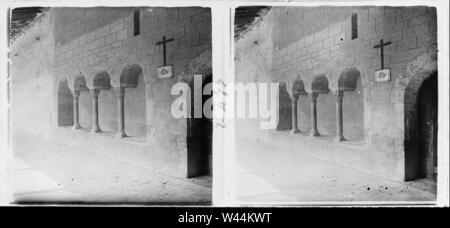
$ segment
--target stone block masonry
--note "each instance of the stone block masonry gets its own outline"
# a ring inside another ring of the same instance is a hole
[[[253,33],[249,32],[248,39],[258,39],[259,28],[271,27],[272,52],[265,55],[273,57],[270,73],[270,81],[291,84],[299,80],[304,86],[302,93],[317,94],[317,104],[317,116],[302,116],[306,111],[299,110],[298,122],[303,126],[311,118],[319,123],[319,131],[324,133],[323,137],[336,135],[343,129],[345,138],[346,131],[355,138],[361,138],[361,149],[367,152],[367,156],[357,164],[350,162],[341,164],[400,181],[408,179],[411,164],[408,161],[412,155],[404,147],[408,137],[407,131],[409,126],[405,124],[412,117],[406,110],[411,104],[405,101],[416,99],[405,94],[406,87],[413,86],[416,77],[425,78],[433,74],[437,69],[436,8],[423,6],[401,7],[388,7],[362,6],[353,7],[274,7],[261,19],[262,23],[255,26]],[[381,50],[373,48],[382,39],[391,44],[383,47],[383,58],[384,68],[390,69],[390,81],[380,82],[375,79],[375,72],[381,68]],[[356,90],[354,84],[349,92],[344,85],[347,81],[354,71],[360,81],[353,80],[352,84],[357,83]],[[324,90],[314,86],[322,75],[326,75],[322,87],[329,89]],[[244,49],[257,48],[245,45],[246,37],[238,41],[240,47]],[[308,104],[303,104],[299,106],[309,109]],[[280,118],[287,115],[279,113]],[[309,98],[302,98],[302,103]],[[352,23],[354,15],[357,19]],[[423,81],[418,80],[418,85]],[[306,124],[308,129],[310,124]]]
[[[101,8],[55,8],[50,10],[49,14],[55,17],[55,39],[53,69],[53,76],[57,84],[64,80],[68,81],[69,89],[73,90],[75,81],[82,77],[85,82],[86,90],[98,89],[94,79],[100,74],[107,74],[109,87],[103,87],[98,92],[98,104],[92,107],[89,93],[81,91],[79,106],[79,120],[82,127],[100,129],[111,132],[119,131],[118,135],[131,137],[140,136],[147,146],[151,146],[153,150],[145,159],[162,172],[186,178],[187,160],[186,132],[187,124],[186,119],[180,120],[174,119],[170,113],[170,107],[175,97],[170,94],[171,86],[179,81],[188,82],[194,74],[212,74],[211,59],[211,12],[209,8],[193,7],[166,8],[162,7],[124,8]],[[163,48],[154,44],[164,37],[175,40],[167,44],[166,51],[167,64],[173,66],[174,77],[167,79],[159,79],[156,75],[156,69],[163,64]],[[125,79],[139,76],[139,80]],[[116,98],[117,94],[123,94],[120,99]],[[132,80],[127,85],[124,80]],[[118,112],[118,101],[121,105]],[[134,30],[138,28],[139,34]],[[138,21],[135,15],[139,16]]]
[[[119,59],[123,59],[127,58],[132,62],[146,62],[150,67],[153,74],[156,66],[161,64],[162,54],[161,48],[153,46],[164,34],[168,37],[174,37],[176,40],[168,45],[167,59],[179,66],[183,66],[192,58],[199,55],[203,51],[211,47],[211,16],[209,11],[201,8],[193,9],[174,8],[174,9],[157,8],[141,10],[141,34],[137,36],[133,36],[133,16],[130,10],[128,14],[121,12],[124,16],[92,31],[83,34],[70,41],[55,48],[55,67],[56,71],[64,71],[69,68],[80,68],[85,70],[94,68],[90,71],[94,71],[114,67]],[[79,13],[81,17],[88,12],[81,10]],[[98,20],[107,19],[107,16],[100,16]],[[175,68],[176,73],[181,73],[180,68]],[[190,11],[185,14],[184,10]],[[131,59],[129,53],[133,54]]]

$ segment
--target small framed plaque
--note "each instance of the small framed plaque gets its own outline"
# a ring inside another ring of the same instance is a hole
[[[171,78],[173,75],[173,67],[171,66],[162,66],[157,68],[157,74],[158,78]]]
[[[375,73],[375,80],[378,82],[385,82],[390,80],[390,69],[380,69],[382,70],[377,70]]]

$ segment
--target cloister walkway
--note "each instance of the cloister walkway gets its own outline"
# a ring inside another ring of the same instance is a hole
[[[276,202],[295,203],[293,202],[320,204],[326,201],[336,201],[340,202],[347,201],[374,201],[380,203],[384,201],[413,201],[434,201],[436,196],[432,185],[425,180],[401,183],[345,167],[311,156],[306,150],[312,150],[305,145],[302,149],[299,143],[294,149],[288,149],[281,147],[275,143],[268,144],[237,137],[236,142],[236,154],[237,168],[235,172],[236,180],[236,189],[237,199],[242,202],[257,203],[267,202],[272,203]],[[283,137],[298,137],[298,135],[291,135],[287,132]],[[326,153],[315,148],[313,153]],[[345,156],[344,150],[339,156]],[[350,148],[358,145],[349,145]]]
[[[211,199],[210,177],[187,179],[176,178],[162,174],[150,169],[121,161],[95,153],[84,148],[78,148],[60,142],[60,143],[32,136],[21,135],[14,138],[14,160],[12,173],[13,177],[14,195],[15,200],[23,203],[32,202],[61,202],[90,203],[158,203],[162,204],[177,203],[207,204]]]

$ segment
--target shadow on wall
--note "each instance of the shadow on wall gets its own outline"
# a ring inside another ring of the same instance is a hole
[[[98,104],[99,108],[99,124],[102,131],[107,132],[112,132],[116,133],[118,130],[118,121],[117,102],[117,98],[115,93],[113,89],[112,88],[108,90],[102,90],[99,94],[99,100]]]
[[[317,102],[317,125],[319,133],[324,136],[335,136],[336,134],[336,123],[335,98],[332,93],[328,93],[324,94],[320,94],[318,97]]]
[[[146,136],[146,86],[141,72],[137,80],[137,85],[135,88],[131,87],[127,87],[125,94],[125,131],[129,137],[138,136]]]
[[[206,175],[212,175],[212,144],[213,126],[212,119],[206,117],[203,114],[201,118],[187,118],[187,153],[188,159],[187,176],[188,178],[201,176]],[[202,82],[202,87],[204,91],[206,85],[210,84],[212,81],[212,75],[209,75],[204,78]],[[212,95],[207,95],[203,94],[202,99],[202,104],[201,108],[205,106],[208,99],[211,99]],[[191,106],[191,113],[195,113],[195,105],[194,96],[191,96]],[[194,89],[193,81],[189,84],[192,90]]]
[[[291,130],[292,128],[292,110],[291,99],[287,91],[287,88],[286,83],[282,82],[279,85],[279,121],[276,130]]]
[[[69,88],[67,79],[64,79],[58,83],[58,126],[73,126],[74,123],[73,118],[73,96]]]
[[[437,72],[431,74],[417,75],[410,81],[404,95],[405,109],[405,181],[426,178],[436,181],[437,175],[437,131],[438,127],[437,122],[437,114],[438,110],[437,101],[438,97]]]
[[[311,122],[310,124],[311,119],[310,100],[308,96],[299,96],[298,105],[298,120],[299,130],[302,132],[310,132],[311,128]]]
[[[83,129],[91,129],[92,127],[92,111],[93,113],[92,104],[92,99],[90,94],[89,91],[82,91],[80,92],[79,101],[79,120],[80,124]]]
[[[364,92],[361,83],[361,78],[359,77],[356,83],[356,89],[353,91],[345,91],[343,98],[343,124],[344,136],[346,140],[353,141],[364,141]]]

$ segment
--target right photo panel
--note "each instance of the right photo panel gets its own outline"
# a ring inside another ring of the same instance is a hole
[[[242,203],[270,203],[381,202],[427,202],[436,200],[437,172],[438,88],[437,51],[438,53],[436,7],[420,6],[393,7],[389,6],[319,6],[315,7],[285,6],[243,6],[234,9],[234,57],[237,107],[235,156],[236,160],[235,179],[235,191],[237,200]]]

